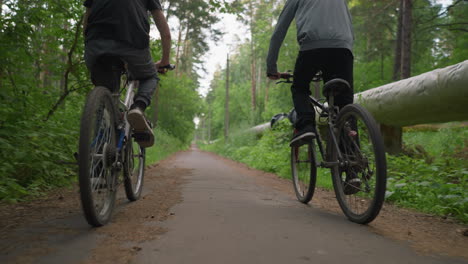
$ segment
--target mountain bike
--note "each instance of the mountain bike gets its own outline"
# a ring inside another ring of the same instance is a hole
[[[362,224],[366,224],[374,220],[379,213],[383,205],[386,189],[386,157],[382,138],[376,122],[370,113],[364,108],[356,104],[350,104],[340,109],[334,105],[334,97],[347,89],[351,89],[348,83],[341,79],[333,79],[324,84],[321,92],[328,98],[328,102],[322,102],[309,95],[310,102],[316,111],[318,121],[324,125],[325,129],[326,144],[325,149],[320,131],[315,127],[315,138],[302,145],[291,147],[291,166],[294,190],[299,201],[306,204],[312,199],[316,183],[318,167],[330,169],[333,186],[338,202],[343,212],[351,221]],[[285,80],[277,83],[292,83],[293,74],[283,73],[279,76]],[[317,82],[321,80],[320,73],[314,77],[313,81]]]
[[[115,203],[117,190],[123,180],[127,199],[134,202],[140,198],[143,186],[145,163],[145,149],[139,146],[136,140],[143,138],[147,135],[134,133],[127,120],[126,114],[133,102],[134,95],[138,85],[138,81],[132,80],[125,70],[124,62],[117,57],[109,57],[102,60],[113,66],[115,87],[109,87],[97,86],[88,94],[81,118],[78,156],[79,174],[79,183],[81,203],[85,218],[90,225],[97,227],[105,225],[110,219]],[[121,88],[120,86],[122,76],[126,77]],[[173,69],[174,65],[166,65],[166,69]],[[119,174],[123,171],[123,179]]]

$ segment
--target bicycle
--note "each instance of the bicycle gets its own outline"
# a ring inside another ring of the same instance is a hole
[[[316,111],[319,121],[326,124],[326,149],[324,149],[321,136],[315,124],[315,138],[302,145],[291,147],[291,166],[294,190],[299,201],[306,204],[312,199],[316,183],[318,167],[330,169],[334,189],[339,205],[346,216],[353,222],[366,224],[374,220],[379,213],[383,205],[386,189],[386,159],[383,142],[376,122],[370,113],[363,107],[355,104],[350,104],[340,109],[334,105],[334,97],[341,92],[351,88],[346,81],[341,79],[333,79],[324,84],[322,92],[328,99],[327,103],[322,103],[310,95],[310,102]],[[293,74],[283,72],[279,77],[286,80],[276,83],[292,83]],[[314,82],[321,81],[320,73],[313,78]],[[289,119],[294,123],[294,112]]]
[[[117,190],[123,180],[119,176],[122,170],[126,196],[130,201],[135,201],[140,198],[143,186],[145,161],[145,150],[136,143],[137,139],[142,139],[147,135],[133,133],[126,117],[127,112],[132,104],[136,89],[139,81],[132,80],[125,69],[124,62],[117,57],[104,58],[105,62],[113,66],[115,72],[114,87],[97,86],[88,94],[81,118],[78,158],[80,198],[85,218],[90,225],[97,227],[105,225],[110,219],[115,203]],[[160,68],[172,70],[176,66],[168,65]],[[124,83],[120,88],[121,76],[127,77]],[[125,95],[122,101],[121,96],[125,90]]]

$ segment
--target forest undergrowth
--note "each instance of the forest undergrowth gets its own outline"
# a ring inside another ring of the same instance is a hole
[[[68,130],[62,121],[50,122],[47,128],[36,128],[34,133],[10,133],[5,129],[0,131],[5,132],[4,138],[0,138],[3,147],[0,153],[0,201],[10,203],[25,201],[47,194],[50,190],[61,187],[72,187],[77,181],[78,167],[73,154],[76,152],[78,141],[78,130]],[[156,145],[146,150],[146,165],[153,164],[180,150],[188,149],[188,145],[161,128],[157,127],[155,131]],[[20,127],[30,125],[30,122],[18,122],[14,131],[32,131],[30,127]],[[8,132],[8,137],[5,136]]]

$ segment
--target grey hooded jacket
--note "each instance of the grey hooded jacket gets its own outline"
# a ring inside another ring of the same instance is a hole
[[[277,62],[279,50],[289,27],[293,19],[296,19],[297,31],[297,40],[300,46],[301,51],[323,48],[346,48],[352,51],[353,41],[354,39],[353,34],[351,17],[345,0],[288,0],[279,18],[274,32],[271,38],[267,60],[267,73],[277,73]]]

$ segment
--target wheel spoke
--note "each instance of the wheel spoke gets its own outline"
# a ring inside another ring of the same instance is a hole
[[[314,190],[315,186],[316,174],[316,169],[315,164],[313,158],[312,147],[311,143],[297,147],[291,147],[291,164],[293,183],[296,193],[298,200],[304,203],[308,203],[312,197]]]
[[[385,181],[386,177],[385,172],[381,170],[377,173],[378,166],[385,169],[385,156],[383,150],[383,145],[379,137],[379,132],[375,122],[364,108],[354,105],[347,105],[339,115],[337,121],[337,134],[338,144],[343,157],[342,164],[345,164],[340,168],[332,169],[333,177],[336,184],[335,189],[341,207],[347,216],[353,221],[361,223],[367,223],[375,218],[380,210],[383,202],[385,191]],[[335,152],[334,157],[339,157]],[[376,158],[379,154],[381,158]]]

